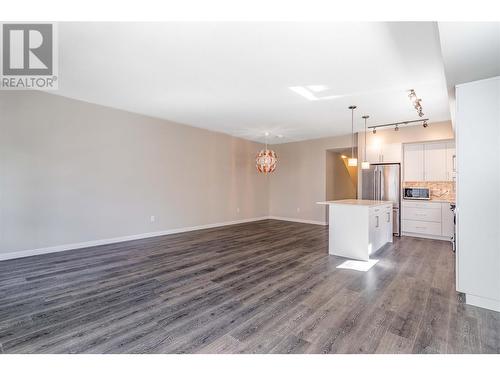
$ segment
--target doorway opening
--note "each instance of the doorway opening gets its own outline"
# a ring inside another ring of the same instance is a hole
[[[351,148],[344,148],[340,149],[326,150],[326,200],[353,199],[357,199],[358,181],[358,167],[354,167],[348,166],[347,161],[351,154]],[[357,157],[357,148],[355,148],[355,157]]]

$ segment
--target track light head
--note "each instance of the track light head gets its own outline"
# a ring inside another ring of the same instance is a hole
[[[394,130],[397,131],[399,131],[399,127],[400,126],[396,125]]]
[[[422,124],[425,129],[426,127],[427,129],[428,125],[427,121],[423,121],[423,124]]]
[[[373,134],[376,134],[377,131],[375,127],[373,130]]]

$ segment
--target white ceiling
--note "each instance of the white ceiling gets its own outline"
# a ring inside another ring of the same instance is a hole
[[[418,117],[407,96],[406,90],[413,88],[422,100],[424,113],[432,121],[450,120],[446,86],[436,24],[431,22],[400,23],[59,23],[59,90],[56,94],[222,132],[252,140],[263,141],[265,131],[271,132],[270,143],[287,142],[350,133],[350,104],[357,105],[356,130],[363,128],[362,114],[370,115],[369,125],[414,119]],[[311,101],[289,89],[294,86],[324,85],[328,88],[316,94],[327,99]]]
[[[439,32],[441,40],[441,46],[447,82],[449,86],[453,87],[459,84],[492,77],[500,75],[500,22],[439,22]]]
[[[455,105],[455,86],[459,84],[492,77],[500,75],[500,22],[440,22],[438,24],[445,75],[447,83],[450,102],[450,110],[452,118],[454,117]]]

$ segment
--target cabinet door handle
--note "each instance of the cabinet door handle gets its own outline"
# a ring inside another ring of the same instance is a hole
[[[376,216],[376,228],[380,227],[379,226],[379,216]]]
[[[390,212],[387,212],[387,222],[390,222]]]
[[[453,172],[456,172],[456,155],[453,155],[452,158],[452,164],[453,166],[452,165]]]

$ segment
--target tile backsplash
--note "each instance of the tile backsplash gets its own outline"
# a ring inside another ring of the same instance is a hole
[[[455,201],[456,190],[455,189],[455,183],[450,181],[425,182],[421,181],[403,181],[403,187],[421,187],[430,188],[431,200],[442,200]]]

